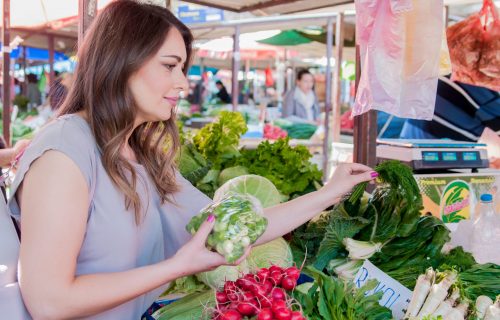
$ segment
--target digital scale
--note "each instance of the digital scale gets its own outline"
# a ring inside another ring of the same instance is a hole
[[[391,139],[378,139],[376,151],[378,159],[383,160],[392,159],[401,161],[409,165],[415,170],[457,169],[469,169],[488,168],[489,164],[487,155],[486,144],[458,141],[443,139],[423,139],[419,140]]]

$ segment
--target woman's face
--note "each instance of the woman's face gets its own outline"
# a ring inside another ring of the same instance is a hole
[[[297,80],[297,86],[305,93],[307,93],[311,91],[313,87],[314,83],[314,80],[312,75],[310,74],[303,74],[300,80]]]
[[[175,108],[181,91],[187,91],[188,87],[188,82],[183,72],[183,68],[185,63],[187,55],[183,38],[179,31],[173,27],[169,32],[165,41],[157,53],[144,63],[129,79],[128,84],[138,108],[136,119],[136,125],[146,122],[163,121],[170,119]]]

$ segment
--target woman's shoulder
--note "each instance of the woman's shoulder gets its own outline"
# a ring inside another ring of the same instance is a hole
[[[46,146],[63,147],[67,145],[77,147],[86,150],[94,149],[95,144],[93,135],[86,121],[81,116],[74,114],[60,116],[53,120],[42,128],[35,136],[31,144],[33,146],[45,147]]]

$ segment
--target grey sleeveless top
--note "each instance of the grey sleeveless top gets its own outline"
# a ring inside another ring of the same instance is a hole
[[[101,156],[87,122],[78,115],[66,115],[59,118],[40,131],[22,156],[15,180],[12,186],[9,206],[12,216],[22,223],[22,214],[14,196],[31,164],[45,152],[49,150],[56,150],[68,156],[80,169],[88,184],[91,201],[89,205],[86,233],[77,260],[76,275],[123,271],[156,263],[172,256],[190,237],[185,227],[189,220],[211,201],[177,173],[177,181],[181,190],[173,196],[174,203],[161,204],[159,196],[144,167],[138,164],[134,164],[138,177],[137,188],[145,215],[141,224],[136,226],[133,209],[126,210],[124,196],[114,185],[101,163]],[[138,319],[162,292],[167,286],[163,286],[117,307],[86,319]]]

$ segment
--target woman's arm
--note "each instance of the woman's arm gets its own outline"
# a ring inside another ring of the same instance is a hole
[[[206,238],[213,225],[213,221],[204,222],[198,233],[172,258],[156,264],[122,272],[94,274],[75,276],[77,258],[85,235],[88,212],[88,187],[83,175],[74,162],[65,155],[57,151],[49,151],[33,163],[23,182],[23,188],[16,194],[21,205],[22,219],[21,223],[22,235],[20,255],[20,285],[24,301],[32,316],[37,319],[60,319],[82,317],[105,311],[156,288],[179,277],[210,269],[224,263],[224,257],[205,249]]]
[[[374,179],[378,174],[368,167],[363,165],[354,163],[355,164],[345,164],[338,166],[333,176],[327,184],[321,189],[285,203],[266,209],[265,214],[268,219],[268,227],[262,236],[257,240],[256,245],[262,244],[272,240],[285,234],[305,223],[320,213],[328,207],[338,202],[346,193],[350,192],[355,185],[364,181],[369,181]]]

